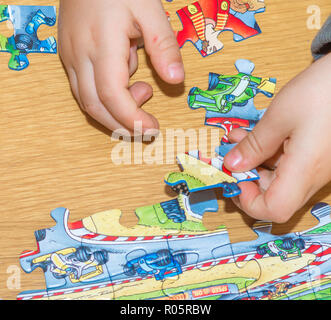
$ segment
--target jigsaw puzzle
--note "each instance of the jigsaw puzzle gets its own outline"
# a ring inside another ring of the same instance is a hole
[[[121,210],[111,210],[95,214],[76,222],[69,222],[69,209],[57,208],[50,213],[56,223],[54,227],[36,231],[37,249],[24,251],[20,256],[20,265],[27,274],[40,267],[45,274],[46,289],[37,291],[26,291],[19,294],[17,300],[46,299],[186,299],[251,300],[272,299],[301,300],[331,299],[331,206],[325,203],[319,203],[312,208],[311,213],[318,221],[317,226],[305,231],[278,236],[271,234],[271,222],[259,221],[252,227],[258,238],[252,241],[236,243],[230,242],[226,226],[221,225],[214,230],[209,230],[201,223],[205,212],[218,212],[218,204],[214,188],[222,188],[224,197],[233,197],[240,193],[239,182],[260,179],[256,170],[242,173],[231,173],[223,165],[224,156],[235,146],[223,139],[221,145],[215,148],[216,158],[203,158],[199,151],[190,151],[177,157],[183,171],[170,173],[164,181],[180,194],[176,198],[136,209],[135,213],[138,218],[138,224],[130,229],[119,223],[122,214]],[[255,64],[247,60],[237,60],[236,65],[239,74],[235,76],[210,75],[209,89],[205,91],[195,88],[190,91],[188,101],[190,108],[206,108],[206,119],[223,117],[232,125],[251,130],[265,112],[255,108],[253,98],[260,92],[271,98],[274,93],[276,80],[269,78],[262,78],[251,76]]]
[[[311,213],[319,222],[317,226],[305,231],[278,236],[270,234],[271,226],[269,222],[257,222],[253,228],[258,237],[256,240],[231,244],[225,226],[219,226],[215,231],[207,231],[199,218],[191,217],[186,203],[178,198],[171,206],[165,202],[152,206],[143,207],[135,210],[140,222],[134,227],[129,229],[119,224],[121,213],[119,209],[99,213],[73,223],[68,223],[69,211],[63,207],[50,212],[56,223],[55,227],[36,231],[37,250],[23,252],[20,257],[20,262],[24,271],[29,273],[39,267],[44,271],[47,289],[39,291],[27,291],[17,295],[19,300],[30,299],[208,299],[234,300],[244,299],[331,299],[331,239],[331,207],[325,203],[319,203],[312,208]],[[181,222],[168,217],[169,213],[179,212]],[[178,225],[186,223],[179,233],[176,232]]]
[[[188,98],[188,106],[193,109],[204,108],[206,111],[206,117],[205,124],[219,127],[224,129],[225,133],[221,141],[221,145],[215,148],[216,157],[211,159],[202,157],[201,153],[197,150],[191,151],[185,154],[178,155],[177,160],[182,172],[172,172],[166,175],[164,182],[177,192],[187,194],[198,191],[219,188],[223,188],[223,197],[234,197],[239,195],[241,191],[238,185],[240,182],[258,180],[259,176],[255,169],[247,172],[237,173],[230,172],[224,165],[224,156],[236,145],[229,143],[228,135],[231,130],[235,128],[243,128],[247,130],[252,130],[256,124],[262,117],[265,111],[256,109],[254,105],[254,98],[259,92],[271,98],[275,91],[276,80],[272,78],[265,78],[257,77],[252,75],[255,65],[250,60],[240,59],[236,61],[235,66],[239,73],[236,75],[223,75],[212,73],[209,74],[209,80],[208,89],[204,90],[194,87],[189,91]]]
[[[11,56],[8,65],[10,69],[18,71],[22,70],[28,67],[29,63],[27,56],[30,53],[49,53],[53,54],[57,53],[57,45],[54,37],[50,37],[45,40],[39,40],[37,35],[38,29],[41,25],[54,26],[56,22],[56,8],[52,6],[27,6],[5,5],[0,5],[0,22],[11,21],[14,29],[13,36],[7,38],[0,34],[0,51],[9,53]]]
[[[246,130],[251,131],[263,116],[266,109],[258,110],[254,104],[254,99],[257,94],[261,93],[270,98],[274,96],[276,84],[276,79],[272,78],[258,77],[251,75],[255,68],[254,62],[244,59],[240,59],[235,62],[235,66],[238,72],[238,75],[223,75],[212,73],[209,74],[208,88],[203,90],[193,86],[188,95],[188,104],[191,109],[205,108],[206,112],[205,125],[214,126],[224,129],[225,133],[221,144],[225,144],[229,142],[227,136],[232,129],[238,128],[242,128]]]
[[[218,39],[221,32],[229,31],[233,32],[233,40],[237,42],[252,37],[261,33],[261,30],[256,21],[255,14],[261,13],[265,11],[265,6],[264,1],[256,0],[199,0],[177,11],[177,14],[183,26],[183,29],[175,32],[179,46],[183,47],[185,43],[189,41],[193,44],[203,57],[205,57],[221,50],[224,46],[222,42]]]

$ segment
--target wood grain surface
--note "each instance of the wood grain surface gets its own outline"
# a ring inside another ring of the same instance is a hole
[[[50,211],[58,207],[70,208],[70,221],[75,221],[101,211],[114,208],[123,209],[122,224],[132,226],[138,222],[133,211],[137,207],[156,203],[175,197],[163,184],[164,175],[170,171],[178,169],[174,154],[168,156],[168,162],[150,164],[143,160],[140,164],[115,164],[112,158],[112,152],[119,142],[111,139],[112,134],[81,112],[71,92],[69,83],[58,55],[29,54],[30,65],[25,71],[17,72],[8,69],[9,54],[0,53],[0,151],[0,215],[0,299],[15,299],[20,291],[43,289],[45,285],[42,271],[36,270],[29,275],[20,270],[18,256],[25,249],[37,249],[33,231],[53,226],[54,222],[49,215]],[[143,50],[139,52],[140,66],[131,81],[144,80],[151,84],[154,90],[154,96],[143,108],[156,115],[160,123],[161,132],[164,136],[169,129],[204,129],[204,110],[191,111],[187,106],[186,99],[189,89],[194,86],[207,87],[209,72],[235,74],[234,61],[239,58],[251,59],[256,64],[255,75],[277,78],[277,91],[297,74],[312,63],[310,44],[318,30],[307,28],[308,6],[315,5],[321,9],[321,22],[325,21],[331,11],[331,2],[327,0],[294,0],[290,1],[276,0],[266,0],[266,12],[256,16],[263,34],[238,43],[232,42],[232,32],[224,32],[220,38],[224,45],[223,51],[203,59],[190,43],[186,43],[182,50],[186,73],[185,84],[178,86],[167,85],[158,78]],[[256,239],[251,227],[254,220],[236,209],[231,200],[225,200],[219,196],[220,209],[218,213],[207,213],[203,221],[209,229],[224,223],[228,228],[231,241],[236,242]],[[308,210],[319,201],[331,202],[331,183],[321,190],[288,223],[274,226],[272,232],[278,234],[304,230],[316,224]],[[181,24],[174,12],[190,2],[182,0],[175,0],[171,3],[163,3],[171,15],[171,21],[175,29],[181,29]],[[18,4],[37,5],[58,5],[58,1],[20,0]],[[56,28],[41,26],[38,37],[43,38],[56,33]],[[271,101],[263,96],[257,96],[255,105],[266,108]],[[10,24],[0,23],[0,33],[10,35],[12,31]],[[15,288],[11,278],[15,269],[20,277],[19,287]],[[143,151],[152,144],[142,144]],[[17,4],[17,2],[8,0],[5,4]],[[207,131],[210,140],[212,132],[210,127]],[[187,151],[189,147],[187,140],[184,147]],[[211,150],[209,139],[207,151]]]

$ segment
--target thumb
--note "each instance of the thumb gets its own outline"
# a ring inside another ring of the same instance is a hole
[[[266,112],[264,116],[252,131],[250,132],[225,156],[224,163],[227,169],[233,172],[241,172],[250,170],[257,167],[276,154],[289,134],[289,130],[285,121],[281,121],[279,114],[272,114],[275,112],[271,109]]]
[[[145,49],[150,57],[153,66],[160,77],[165,81],[172,84],[177,84],[184,81],[184,68],[180,51],[175,35],[168,20],[165,12],[160,1],[149,1],[145,9],[136,14],[144,39]],[[159,15],[154,13],[159,12]]]

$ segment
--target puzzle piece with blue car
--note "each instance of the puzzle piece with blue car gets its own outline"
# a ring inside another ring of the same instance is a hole
[[[13,36],[8,38],[0,34],[0,52],[6,52],[11,54],[8,65],[10,69],[17,71],[21,71],[29,66],[29,61],[27,55],[31,53],[42,53],[57,54],[57,44],[55,38],[52,36],[44,40],[40,40],[37,34],[38,30],[41,25],[46,25],[50,27],[54,26],[56,22],[56,8],[52,6],[27,6],[5,5],[0,5],[0,22],[11,21],[13,25]]]

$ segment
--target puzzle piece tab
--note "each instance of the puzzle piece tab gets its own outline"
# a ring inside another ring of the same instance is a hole
[[[0,23],[8,20],[12,22],[14,30],[14,35],[8,38],[0,35],[0,51],[10,53],[11,57],[8,65],[10,69],[18,71],[22,70],[28,67],[29,63],[27,56],[30,53],[49,53],[53,54],[57,53],[57,45],[54,37],[50,37],[45,40],[39,40],[37,33],[39,27],[44,24],[51,27],[55,25],[56,21],[56,8],[52,6],[26,6],[4,5],[0,5]]]

